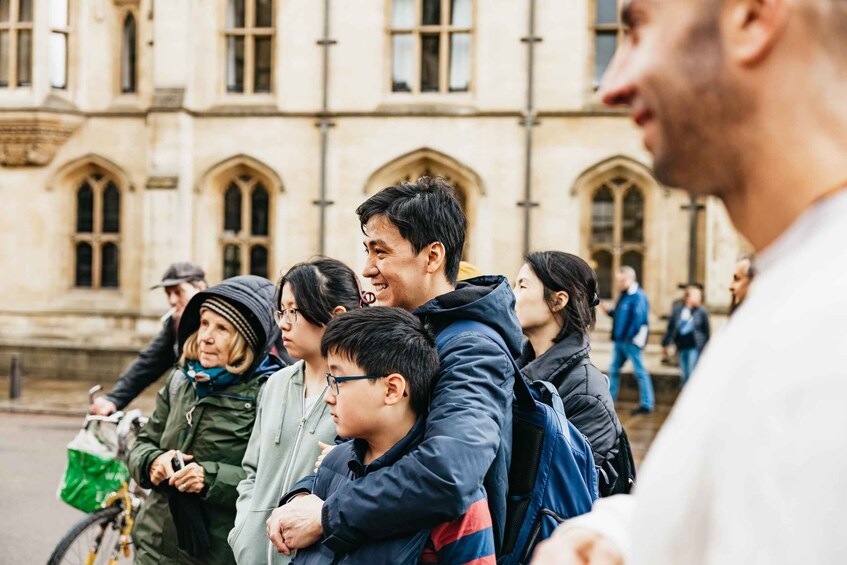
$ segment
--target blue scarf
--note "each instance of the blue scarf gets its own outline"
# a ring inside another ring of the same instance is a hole
[[[198,360],[187,360],[185,369],[185,373],[188,379],[193,383],[197,396],[202,399],[215,391],[225,388],[242,380],[243,375],[238,375],[228,372],[225,367],[204,368]]]

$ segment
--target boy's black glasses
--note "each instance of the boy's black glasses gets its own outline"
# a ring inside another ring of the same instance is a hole
[[[335,376],[330,373],[325,373],[327,385],[333,392],[335,395],[339,395],[339,384],[348,381],[367,379],[375,379],[384,377],[385,375],[381,376],[373,375],[347,376]]]

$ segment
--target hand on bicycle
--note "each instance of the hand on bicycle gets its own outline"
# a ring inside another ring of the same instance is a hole
[[[102,416],[108,416],[117,411],[116,405],[111,401],[106,398],[101,396],[96,398],[89,407],[89,413]]]
[[[202,466],[193,462],[186,465],[184,469],[178,471],[171,476],[169,480],[169,484],[176,487],[180,492],[191,493],[200,493],[205,485],[205,472]],[[185,460],[189,460],[194,457],[188,454],[184,455]]]

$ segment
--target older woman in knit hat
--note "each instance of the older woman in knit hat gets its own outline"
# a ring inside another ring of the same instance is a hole
[[[256,406],[262,384],[282,366],[268,351],[279,333],[273,319],[272,305],[275,288],[268,280],[252,276],[231,278],[194,296],[185,309],[179,328],[179,347],[181,355],[178,365],[158,395],[156,410],[130,452],[129,463],[134,479],[144,487],[154,489],[142,507],[132,533],[137,563],[236,563],[226,538],[234,522],[238,483],[245,477],[241,464],[256,416]]]

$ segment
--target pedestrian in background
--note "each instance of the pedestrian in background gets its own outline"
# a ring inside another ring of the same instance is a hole
[[[699,358],[710,337],[710,325],[708,315],[702,305],[702,289],[696,285],[690,285],[686,287],[682,302],[674,306],[665,334],[662,341],[663,354],[669,357],[669,347],[671,343],[675,345],[679,359],[681,375],[681,387],[685,385],[693,372]]]
[[[183,311],[190,300],[197,292],[206,289],[205,272],[197,265],[187,262],[178,262],[170,265],[163,275],[161,282],[150,289],[163,288],[172,309],[161,318],[161,330],[119,378],[112,390],[108,393],[95,399],[88,411],[93,414],[108,415],[125,407],[148,387],[174,366],[177,360],[177,330]]]
[[[628,266],[623,266],[615,273],[615,281],[620,294],[616,304],[613,308],[607,303],[603,302],[603,309],[613,318],[612,339],[614,346],[609,371],[611,397],[616,401],[619,390],[621,368],[627,360],[631,361],[640,392],[640,405],[632,411],[632,415],[651,414],[655,401],[652,379],[644,364],[642,350],[646,346],[649,330],[649,303],[645,293],[638,283],[635,270]]]
[[[732,297],[731,299],[730,314],[734,313],[746,299],[750,284],[755,276],[755,271],[752,254],[741,257],[736,264],[732,282],[730,284],[729,288]]]

